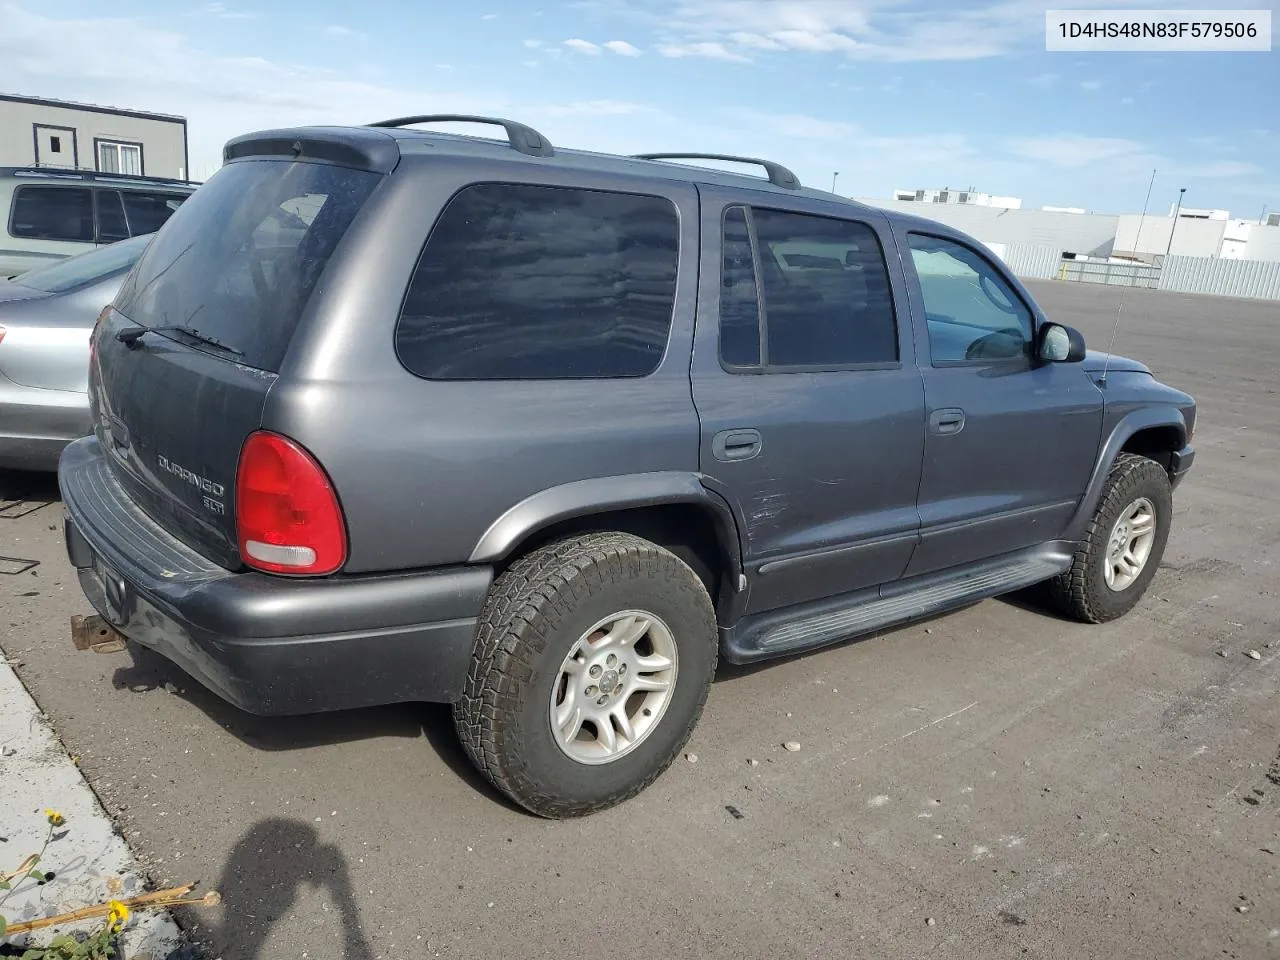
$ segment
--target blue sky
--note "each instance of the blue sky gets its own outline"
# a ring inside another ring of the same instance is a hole
[[[620,152],[686,150],[761,155],[786,163],[808,184],[828,188],[836,170],[841,194],[886,197],[896,188],[954,187],[1022,197],[1028,205],[1078,206],[1104,212],[1137,212],[1154,168],[1158,170],[1150,209],[1165,212],[1185,185],[1187,206],[1225,208],[1246,219],[1280,207],[1280,42],[1272,53],[1047,53],[1044,49],[1044,3],[1006,0],[968,4],[911,0],[476,0],[470,3],[394,0],[274,0],[269,4],[167,0],[62,1],[0,0],[0,91],[177,113],[189,117],[193,172],[199,177],[215,170],[223,141],[250,129],[291,124],[363,122],[406,113],[457,112],[504,115],[536,126],[559,145]],[[1274,8],[1274,4],[1190,0],[1184,8]]]

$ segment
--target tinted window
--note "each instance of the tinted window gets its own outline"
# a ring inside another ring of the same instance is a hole
[[[145,326],[186,325],[241,352],[246,365],[277,371],[304,308],[335,247],[379,180],[379,174],[322,164],[276,161],[236,161],[223,167],[181,205],[156,236],[118,294],[115,307],[132,321]]]
[[[1033,330],[1030,311],[994,267],[979,253],[966,245],[925,235],[910,234],[909,241],[926,311],[932,360],[936,362],[1017,358],[1026,356]]]
[[[720,357],[725,364],[737,366],[757,366],[760,362],[760,331],[758,294],[749,232],[745,207],[730,207],[724,215],[722,235],[722,261],[720,307]]]
[[[60,260],[49,266],[27,272],[21,275],[17,282],[24,286],[50,293],[60,293],[104,278],[131,268],[138,260],[150,239],[150,236],[141,236]]]
[[[415,271],[397,329],[397,348],[403,364],[416,375],[437,379],[558,379],[644,376],[656,370],[664,354],[672,317],[678,254],[678,220],[672,203],[653,197],[530,185],[480,184],[465,189],[453,198],[434,227]]]
[[[771,366],[833,366],[896,361],[898,356],[896,325],[885,260],[874,231],[864,224],[828,218],[755,209],[751,210],[763,283],[767,339],[767,363]]]
[[[21,186],[14,191],[9,231],[11,235],[18,238],[89,242],[94,240],[94,223],[91,190],[83,187]]]
[[[167,220],[186,198],[182,195],[145,193],[136,191],[122,191],[123,203],[131,235],[136,235],[156,232]]]
[[[98,189],[94,191],[98,218],[98,241],[102,243],[112,243],[130,236],[119,191]]]

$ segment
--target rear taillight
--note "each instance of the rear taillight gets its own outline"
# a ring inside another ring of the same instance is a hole
[[[336,493],[321,465],[305,450],[289,438],[261,430],[250,435],[242,448],[237,474],[236,514],[239,549],[245,564],[265,572],[299,575],[325,575],[337,570],[346,562],[347,544],[344,520]]]
[[[7,331],[4,326],[0,326],[0,343],[2,343]]]

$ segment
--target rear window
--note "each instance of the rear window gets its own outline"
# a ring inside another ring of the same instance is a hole
[[[24,273],[16,282],[24,286],[49,293],[62,293],[124,271],[130,268],[136,263],[150,240],[150,236],[140,236],[61,260],[49,266]]]
[[[16,238],[84,242],[94,242],[94,217],[91,190],[85,187],[43,186],[19,186],[14,191],[9,229],[10,235]]]
[[[135,323],[149,327],[185,326],[238,352],[246,365],[277,372],[304,308],[335,247],[380,179],[379,174],[322,164],[263,160],[234,162],[222,168],[183,203],[156,236],[118,294],[114,307]]]
[[[525,380],[639,377],[652,373],[661,362],[670,332],[677,272],[679,228],[674,205],[659,197],[567,188],[494,183],[469,186],[454,197],[436,223],[417,266],[397,328],[396,343],[401,362],[417,376],[443,380]]]

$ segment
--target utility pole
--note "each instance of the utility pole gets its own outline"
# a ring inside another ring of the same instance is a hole
[[[1170,252],[1183,197],[1187,188],[1180,188],[1178,199],[1173,216],[1173,221],[1167,246],[1165,257],[1167,258]]]
[[[838,177],[839,173],[833,171],[831,192],[834,194],[836,191],[836,181]]]

